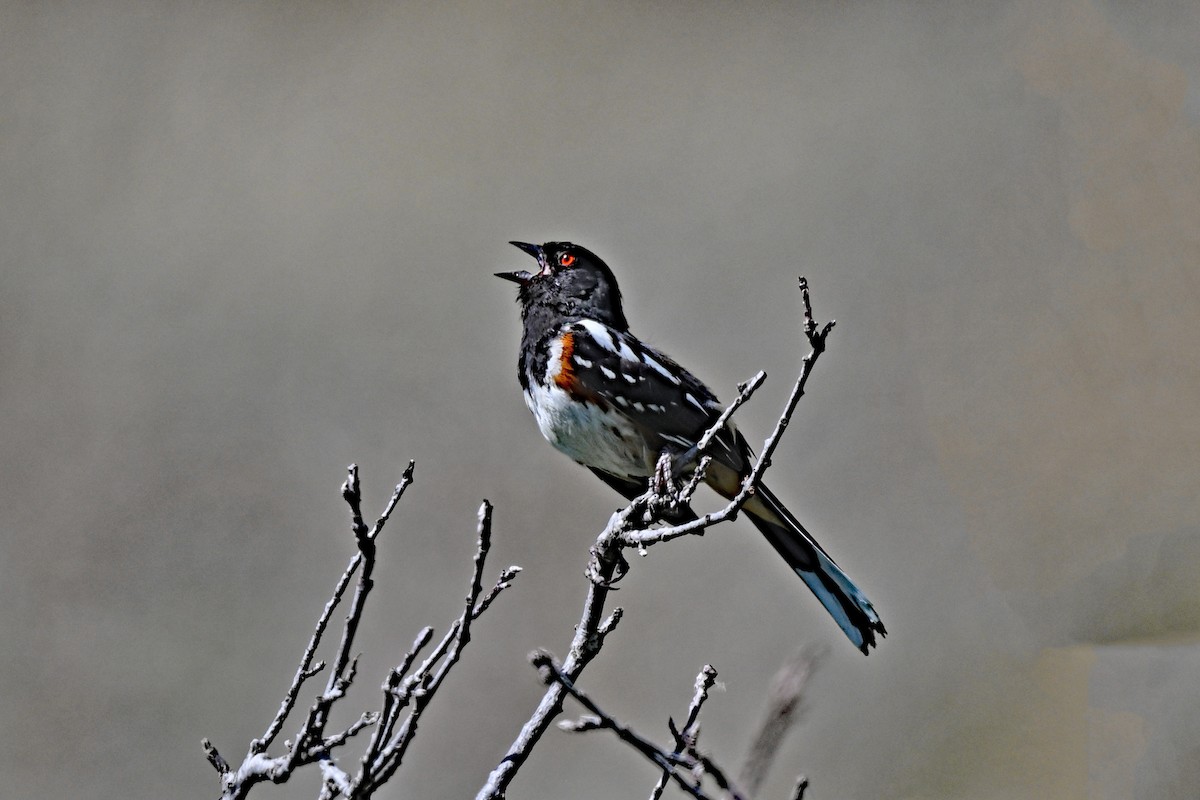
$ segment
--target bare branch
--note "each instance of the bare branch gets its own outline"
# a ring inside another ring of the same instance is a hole
[[[708,455],[701,456],[701,458],[692,476],[689,480],[679,491],[679,498],[681,503],[688,504],[696,491],[703,482],[707,470],[713,458]]]
[[[353,531],[361,558],[361,568],[358,581],[344,625],[341,639],[325,689],[311,708],[303,727],[299,732],[288,762],[289,769],[294,769],[304,762],[308,743],[322,741],[330,710],[334,702],[341,698],[352,681],[357,664],[357,658],[351,659],[351,652],[368,596],[374,585],[373,574],[376,558],[375,537],[407,487],[413,482],[414,463],[410,462],[374,532],[367,529],[361,513],[361,495],[357,465],[350,465],[347,479],[342,488],[342,493],[351,513]]]
[[[590,583],[581,619],[576,628],[567,657],[560,670],[570,679],[575,680],[598,652],[608,634],[616,627],[621,617],[621,609],[616,608],[608,618],[603,617],[604,607],[618,562],[613,560],[598,560],[594,579]],[[566,691],[561,683],[556,683],[547,689],[533,713],[523,726],[517,737],[477,794],[476,800],[502,799],[506,789],[537,743],[560,711]]]
[[[717,671],[712,666],[706,664],[698,675],[695,681],[695,692],[689,707],[689,712],[684,726],[677,737],[677,743],[681,745],[694,740],[698,731],[698,717],[702,706],[709,696],[709,692],[716,684]]]
[[[675,739],[675,755],[687,752],[689,748],[694,748],[699,731],[698,718],[701,709],[716,681],[717,673],[712,666],[706,664],[697,676],[695,683],[695,693],[689,706],[688,715],[681,729],[676,730],[672,722],[670,726]],[[650,795],[650,800],[659,800],[671,778],[669,770],[664,770]]]
[[[340,794],[347,794],[351,789],[349,776],[329,758],[322,758],[318,762],[324,782],[321,795],[322,798],[333,798]]]
[[[369,534],[370,539],[376,539],[382,530],[408,486],[413,482],[415,466],[415,462],[411,459],[403,474],[400,482],[396,486],[383,512],[377,520]]]
[[[433,653],[410,675],[411,666],[432,639],[433,629],[424,627],[397,667],[390,671],[383,685],[383,710],[362,713],[356,721],[340,732],[325,735],[331,707],[346,695],[357,675],[358,657],[351,654],[373,580],[377,538],[413,478],[414,465],[411,461],[378,520],[368,529],[363,519],[357,466],[351,465],[341,491],[351,513],[351,528],[358,551],[349,562],[321,614],[277,714],[261,738],[253,740],[243,763],[233,768],[207,738],[202,743],[208,760],[221,775],[223,800],[243,800],[254,785],[266,781],[284,784],[298,767],[316,762],[322,774],[320,798],[366,798],[397,768],[414,733],[419,716],[460,657],[470,637],[470,626],[521,571],[515,566],[502,570],[495,586],[482,598],[482,572],[491,540],[491,505],[485,501],[480,511],[479,536],[472,579],[463,611]],[[359,577],[325,688],[316,698],[294,740],[285,742],[286,753],[274,758],[264,755],[295,707],[303,683],[325,669],[325,661],[312,663],[333,615],[356,573]],[[359,774],[353,778],[337,765],[332,752],[372,725],[376,727],[360,763]],[[394,729],[404,708],[411,709],[399,732]]]
[[[402,682],[400,691],[404,706],[411,704],[409,715],[382,747],[374,761],[364,764],[358,784],[360,796],[367,796],[391,777],[399,766],[417,730],[421,716],[470,641],[471,624],[487,607],[498,593],[508,586],[520,569],[514,566],[503,570],[495,587],[481,600],[482,578],[491,544],[492,505],[485,499],[480,508],[478,518],[478,538],[473,571],[462,614],[455,622],[439,644],[418,669]]]
[[[360,543],[369,536],[369,532],[363,520],[361,509],[361,496],[357,464],[351,464],[348,469],[348,476],[342,487],[342,495],[350,510],[352,519],[352,532]]]
[[[326,665],[323,661],[310,668],[310,664],[331,617],[362,560],[362,554],[357,552],[350,561],[335,587],[333,594],[327,602],[304,652],[294,678],[281,703],[279,710],[262,737],[251,742],[250,749],[252,753],[262,753],[267,749],[281,731],[284,721],[294,707],[301,687],[306,680],[319,672]]]
[[[409,695],[399,690],[404,679],[417,656],[431,640],[434,631],[432,627],[426,626],[420,632],[398,665],[390,671],[387,679],[381,688],[384,698],[380,724],[375,730],[366,751],[361,759],[360,778],[369,777],[371,767],[377,760],[385,744],[390,738],[396,721],[408,703]]]
[[[343,731],[330,737],[326,738],[322,744],[322,749],[327,750],[331,750],[343,744],[358,733],[367,727],[374,725],[379,721],[379,712],[364,712],[357,721]]]
[[[744,796],[735,788],[720,769],[707,757],[699,754],[693,745],[675,753],[664,750],[602,710],[566,676],[550,654],[544,651],[537,651],[531,655],[531,661],[547,684],[558,684],[591,713],[578,721],[559,724],[562,729],[577,732],[605,729],[612,730],[617,737],[660,768],[667,777],[683,790],[698,800],[710,800],[710,796],[703,791],[701,778],[711,776],[720,789],[733,800],[745,800]],[[702,700],[693,701],[697,709]],[[690,776],[698,773],[698,777],[689,780]],[[707,696],[707,685],[702,691]]]
[[[472,613],[472,618],[478,618],[491,604],[502,591],[510,587],[513,579],[523,570],[520,566],[512,565],[502,570],[495,584],[489,592],[477,605]]]
[[[203,738],[201,743],[207,758],[220,775],[230,772],[230,767],[228,763],[208,738]]]
[[[734,413],[745,403],[762,384],[766,378],[765,372],[760,371],[745,383],[738,386],[738,395],[704,434],[695,446],[698,453],[703,453],[707,452],[714,438],[725,426]]]

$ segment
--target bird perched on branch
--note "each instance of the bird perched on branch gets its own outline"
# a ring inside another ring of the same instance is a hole
[[[498,272],[496,276],[517,283],[523,326],[517,375],[526,401],[546,439],[629,500],[646,492],[661,453],[686,458],[723,411],[714,394],[685,368],[630,333],[616,279],[607,265],[589,249],[567,242],[549,242],[541,245],[511,242],[537,261],[537,271]],[[869,600],[767,487],[759,484],[742,509],[824,606],[853,643],[866,655],[886,630]],[[721,431],[710,448],[711,462],[705,474],[705,482],[727,499],[735,496],[752,468],[752,452],[731,421]]]

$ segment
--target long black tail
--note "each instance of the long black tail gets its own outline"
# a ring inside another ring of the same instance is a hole
[[[761,484],[744,508],[753,523],[805,583],[832,616],[848,637],[866,656],[870,648],[876,645],[876,634],[886,636],[886,630],[870,601],[776,497]]]

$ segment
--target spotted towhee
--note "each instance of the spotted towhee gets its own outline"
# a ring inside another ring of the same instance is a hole
[[[723,410],[713,393],[686,369],[630,334],[616,280],[608,266],[590,250],[568,242],[549,242],[542,245],[511,242],[537,260],[537,271],[498,272],[496,276],[518,283],[523,326],[517,377],[542,434],[552,445],[586,467],[629,500],[644,493],[662,452],[685,457]],[[743,507],[750,519],[831,614],[848,637],[865,655],[886,630],[869,600],[775,496],[761,484]],[[751,450],[742,436],[730,422],[716,438],[705,482],[727,499],[737,494],[751,467]]]

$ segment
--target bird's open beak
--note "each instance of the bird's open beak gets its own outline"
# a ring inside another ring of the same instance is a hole
[[[501,272],[495,273],[496,277],[510,281],[522,285],[524,285],[532,279],[533,274],[524,270],[509,272]]]
[[[544,259],[544,253],[541,247],[537,245],[518,241],[510,241],[509,243],[525,252],[540,262]]]
[[[539,269],[537,273],[531,273],[525,270],[510,272],[495,273],[496,276],[522,285],[526,284],[538,274],[549,274],[543,248],[539,245],[516,241],[509,242],[537,260]]]

